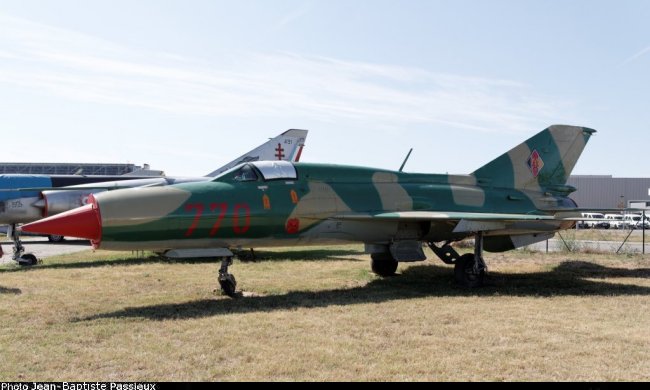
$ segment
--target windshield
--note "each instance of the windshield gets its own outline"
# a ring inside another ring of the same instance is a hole
[[[239,169],[235,175],[234,180],[243,182],[252,181],[256,181],[258,180],[258,176],[253,168],[253,167],[248,164],[246,164]]]
[[[293,180],[297,179],[297,173],[295,168],[292,163],[285,161],[260,161],[250,163],[255,166],[260,172],[265,180],[275,180],[284,179]]]
[[[236,172],[240,170],[244,164],[240,164],[238,165],[233,167],[221,173],[214,177],[211,181],[220,181],[220,179],[233,174],[233,172]]]

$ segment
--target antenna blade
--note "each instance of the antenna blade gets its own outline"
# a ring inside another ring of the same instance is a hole
[[[411,148],[408,153],[405,159],[399,169],[399,172],[402,172],[413,150],[413,148]]]

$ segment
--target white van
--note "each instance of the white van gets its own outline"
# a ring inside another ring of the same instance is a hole
[[[620,229],[624,228],[623,215],[619,214],[605,214],[605,219],[609,221],[610,225],[610,227],[616,229]]]
[[[645,229],[650,229],[650,223],[646,220],[642,222],[642,214],[627,214],[623,216],[623,220],[625,228],[636,229],[643,229],[645,224]]]
[[[586,219],[578,223],[578,228],[597,228],[608,229],[610,228],[610,224],[602,213],[592,213],[586,212],[588,213],[580,213]]]

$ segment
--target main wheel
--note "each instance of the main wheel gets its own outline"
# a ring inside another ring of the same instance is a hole
[[[65,241],[64,240],[64,236],[58,235],[49,235],[48,237],[48,241],[53,243],[57,243]]]
[[[235,278],[232,274],[228,274],[223,277],[219,277],[219,281],[223,294],[224,294],[230,297],[234,297],[235,296],[236,286],[237,284]]]
[[[470,288],[474,288],[482,286],[484,283],[485,273],[484,269],[479,270],[478,273],[474,270],[474,254],[469,253],[461,256],[456,262],[454,270],[456,282],[462,286]]]
[[[391,254],[387,252],[388,253],[377,253],[371,254],[371,268],[374,273],[382,277],[386,277],[394,275],[396,271],[398,266],[398,262],[393,258]]]
[[[31,254],[25,254],[18,259],[18,264],[22,266],[32,266],[37,265],[38,261],[35,255]]]

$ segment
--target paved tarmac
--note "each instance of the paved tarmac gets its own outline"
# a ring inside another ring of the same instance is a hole
[[[83,240],[67,239],[61,243],[50,243],[46,237],[25,237],[22,240],[27,253],[32,253],[39,259],[45,259],[49,257],[78,252],[92,249],[92,248],[88,240]],[[4,254],[0,259],[0,264],[12,263],[13,245],[12,241],[4,241],[0,243]]]
[[[586,240],[578,241],[567,240],[566,244],[560,239],[552,239],[548,241],[548,252],[555,252],[566,251],[568,246],[571,250],[576,252],[583,251],[590,251],[600,253],[617,253],[620,248],[620,253],[642,254],[643,250],[642,243],[638,242],[628,242],[623,245],[623,241],[590,241]],[[531,250],[541,252],[547,251],[547,241],[536,243],[525,248]],[[650,243],[646,243],[645,248],[645,254],[650,254]]]

